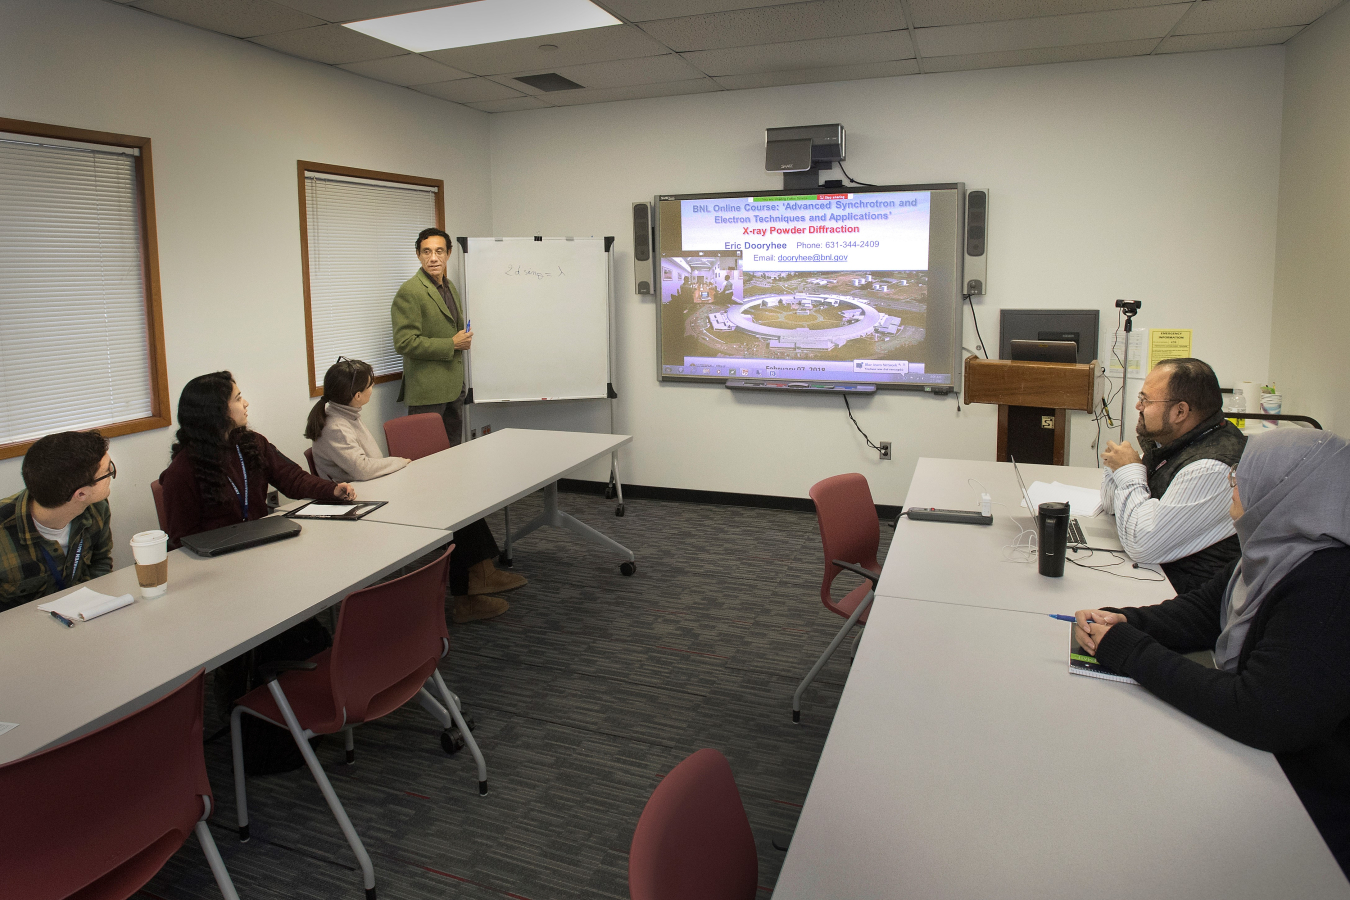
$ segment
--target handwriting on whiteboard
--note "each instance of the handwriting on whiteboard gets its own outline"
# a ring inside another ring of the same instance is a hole
[[[555,277],[566,276],[561,266],[556,266],[556,272],[532,268],[516,264],[517,265],[508,265],[504,274],[513,277],[517,276],[534,277],[538,280]]]

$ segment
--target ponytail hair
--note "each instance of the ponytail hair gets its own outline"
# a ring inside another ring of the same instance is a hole
[[[322,434],[326,421],[326,406],[330,401],[348,406],[357,394],[361,393],[374,383],[374,368],[364,361],[340,357],[327,371],[324,378],[323,394],[310,411],[304,435],[307,440],[317,440]]]

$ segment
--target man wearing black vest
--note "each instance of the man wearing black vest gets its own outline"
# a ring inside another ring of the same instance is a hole
[[[1196,358],[1164,360],[1150,371],[1137,398],[1137,430],[1143,457],[1127,442],[1109,442],[1101,457],[1107,469],[1101,488],[1103,509],[1114,513],[1122,545],[1135,562],[1159,564],[1179,595],[1200,587],[1241,553],[1229,511],[1232,495],[1229,475],[1242,453],[1247,437],[1223,416],[1221,391],[1212,367]]]

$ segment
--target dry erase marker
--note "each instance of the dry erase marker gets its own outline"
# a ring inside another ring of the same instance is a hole
[[[466,324],[465,329],[467,331],[471,331],[471,320],[466,320]]]
[[[49,611],[51,616],[62,623],[67,627],[74,627],[76,622],[62,615],[54,610]]]

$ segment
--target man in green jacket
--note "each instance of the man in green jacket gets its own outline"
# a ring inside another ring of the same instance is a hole
[[[421,269],[401,286],[394,299],[391,310],[394,348],[405,360],[399,400],[407,404],[409,415],[433,412],[442,416],[451,447],[462,442],[462,407],[466,392],[464,353],[471,346],[472,333],[463,328],[462,305],[447,272],[451,248],[448,235],[437,228],[427,228],[420,233],[415,247]]]
[[[447,273],[451,247],[448,234],[438,228],[426,228],[419,234],[415,247],[421,269],[398,290],[391,308],[394,348],[405,359],[399,400],[408,404],[408,414],[435,413],[441,416],[451,447],[462,443],[462,411],[466,390],[463,352],[470,347],[473,333],[460,325],[465,322],[461,303]],[[501,554],[485,520],[481,519],[455,531],[456,551],[451,555],[449,587],[454,600],[451,610],[451,620],[461,623],[494,617],[507,611],[509,605],[504,598],[488,595],[526,585],[524,577],[495,569],[492,561]]]
[[[0,502],[0,612],[111,572],[113,567],[109,504],[107,500],[116,470],[108,453],[108,441],[97,432],[62,432],[41,438],[31,446],[22,463],[21,471],[26,489]]]

